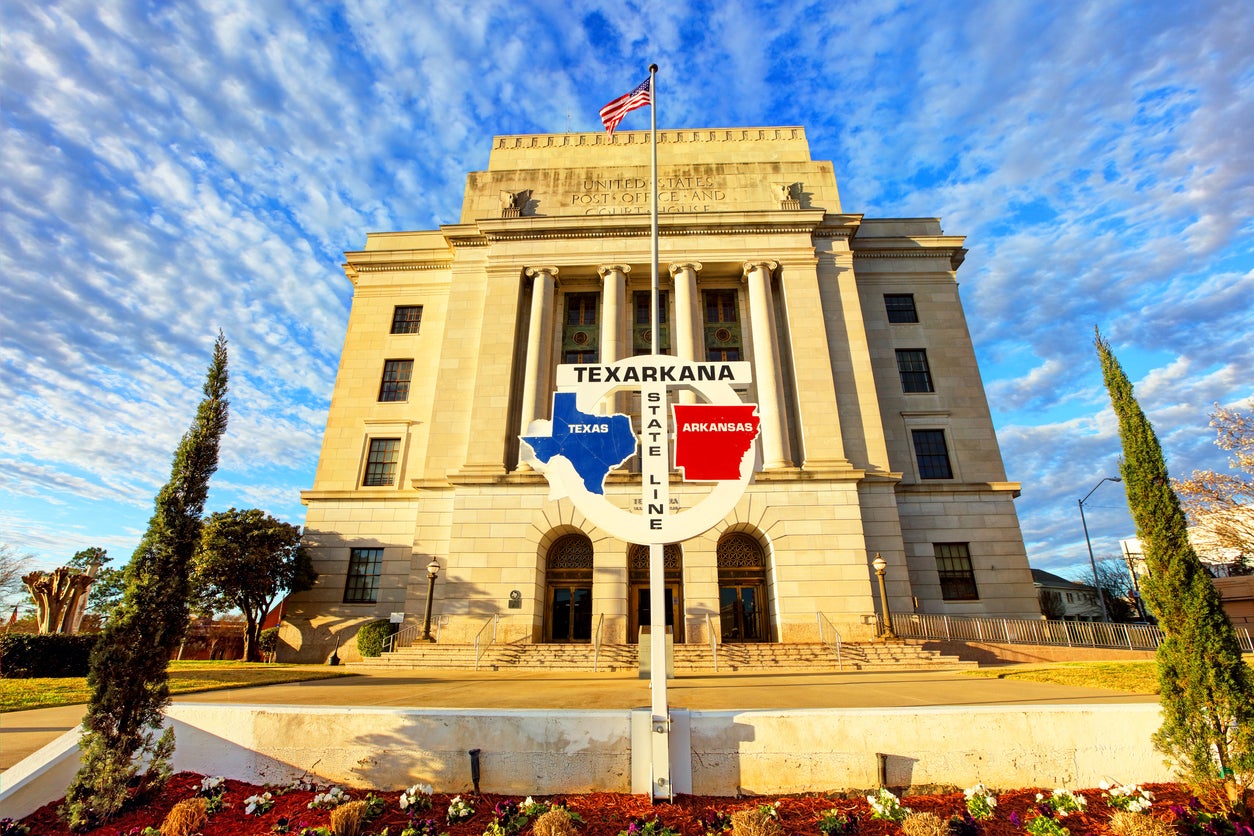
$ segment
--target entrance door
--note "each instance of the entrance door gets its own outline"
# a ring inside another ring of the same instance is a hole
[[[721,537],[717,546],[717,555],[721,635],[723,642],[770,642],[770,630],[768,610],[766,562],[763,548],[755,538],[744,532],[734,532]]]
[[[651,609],[650,590],[648,586],[632,585],[633,610],[629,626],[629,641],[633,642],[637,641],[640,628],[651,625]],[[683,643],[683,622],[679,615],[679,606],[681,599],[678,585],[667,585],[664,590],[665,626],[671,628],[674,643]]]
[[[546,605],[543,635],[545,641],[562,643],[569,642],[590,642],[592,630],[593,548],[588,537],[581,533],[565,535],[557,539],[550,548],[546,560]]]
[[[756,642],[765,640],[762,615],[763,590],[761,585],[720,586],[720,604],[721,640],[725,642]]]
[[[590,587],[574,586],[550,586],[549,617],[547,621],[551,632],[547,638],[550,642],[587,642],[591,641],[592,619],[592,591]]]

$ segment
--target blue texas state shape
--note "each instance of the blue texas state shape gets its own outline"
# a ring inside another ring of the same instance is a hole
[[[554,456],[563,456],[571,463],[590,493],[603,494],[605,479],[609,471],[623,464],[636,450],[637,442],[628,417],[623,415],[597,416],[577,410],[575,393],[554,393],[551,433],[547,436],[522,436],[521,439],[533,449],[538,460],[547,465]]]

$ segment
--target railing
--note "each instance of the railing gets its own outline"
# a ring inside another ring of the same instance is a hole
[[[418,624],[412,624],[387,637],[384,642],[383,653],[392,652],[399,648],[412,645],[417,638],[420,628]]]
[[[838,663],[838,670],[843,670],[841,638],[839,633],[827,617],[822,612],[816,612],[820,642],[830,650],[834,650]],[[830,640],[827,635],[832,636]]]
[[[1040,619],[1005,619],[926,614],[892,614],[892,623],[895,633],[902,638],[958,640],[1014,644],[1055,645],[1073,647],[1097,647],[1155,651],[1164,637],[1157,625],[1050,620]],[[1254,642],[1247,627],[1235,629],[1242,652],[1254,653]]]
[[[705,616],[707,631],[711,648],[714,672],[718,673],[718,633],[714,630],[711,615],[707,612]]]
[[[597,673],[598,667],[599,655],[602,643],[602,631],[604,616],[602,612],[598,617],[597,625],[593,635],[593,647],[594,651],[593,664],[593,670]]]
[[[478,671],[481,658],[491,644],[495,643],[497,636],[497,625],[500,618],[499,614],[495,614],[487,619],[484,624],[476,634],[473,641],[475,662],[474,660],[474,670]],[[484,632],[490,625],[493,628],[491,637],[481,644]]]

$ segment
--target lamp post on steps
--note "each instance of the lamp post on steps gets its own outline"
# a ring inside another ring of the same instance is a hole
[[[872,564],[877,576],[883,615],[883,625],[878,638],[889,640],[894,640],[898,639],[892,624],[890,608],[886,591],[886,583],[885,579],[887,563],[877,551]]]
[[[427,570],[429,582],[425,610],[423,634],[421,638],[422,641],[433,642],[430,630],[431,624],[434,584],[440,569],[440,565],[434,557],[427,566]]]

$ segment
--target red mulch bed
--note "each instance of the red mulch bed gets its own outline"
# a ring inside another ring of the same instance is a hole
[[[633,818],[656,818],[685,836],[703,836],[707,831],[702,819],[714,811],[727,814],[779,800],[778,817],[786,834],[817,834],[817,815],[833,808],[858,817],[857,836],[895,836],[901,832],[898,824],[871,819],[864,797],[845,798],[822,794],[741,798],[680,796],[672,803],[652,804],[646,796],[608,793],[591,793],[536,800],[558,800],[585,820],[579,831],[582,836],[613,836],[626,829]],[[258,817],[244,814],[244,799],[268,789],[228,779],[223,807],[201,832],[205,836],[269,836],[280,819],[287,819],[290,833],[299,834],[303,827],[328,826],[331,812],[306,808],[315,792],[295,790],[281,794],[269,787],[276,800],[272,809]],[[107,825],[81,832],[75,836],[136,836],[147,826],[158,827],[175,802],[197,795],[203,775],[187,772],[176,774],[159,794],[142,805],[128,805],[123,814]],[[493,805],[505,800],[522,801],[519,797],[488,794],[477,796],[462,794],[476,810],[474,817],[455,825],[444,825],[443,818],[451,795],[435,794],[431,816],[440,820],[440,831],[451,836],[481,836],[492,817]],[[1021,820],[1035,816],[1035,795],[1041,788],[1001,792],[994,820],[980,823],[983,836],[1007,836],[1024,833],[1022,826],[1012,823],[1012,812]],[[1079,791],[1088,799],[1087,813],[1062,820],[1074,836],[1111,834],[1106,824],[1111,812],[1098,789]],[[961,791],[942,794],[905,796],[902,803],[918,812],[931,812],[947,820],[965,809]],[[363,836],[377,834],[386,827],[390,836],[399,836],[409,819],[398,807],[399,791],[376,793],[386,801],[386,811],[363,830]],[[1192,796],[1179,784],[1150,784],[1155,800],[1151,815],[1174,822],[1171,805],[1188,805]],[[33,836],[69,836],[70,832],[57,817],[55,801],[22,820]],[[353,800],[366,798],[366,790],[348,790]]]

